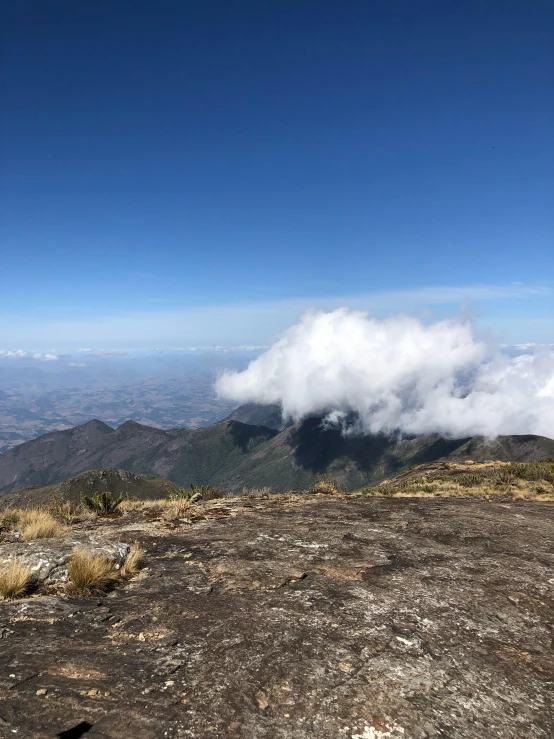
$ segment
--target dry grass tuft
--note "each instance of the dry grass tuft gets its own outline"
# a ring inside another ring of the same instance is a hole
[[[21,522],[22,526],[21,537],[21,541],[30,541],[38,539],[58,537],[65,533],[65,527],[49,513],[45,510],[38,509],[26,512]]]
[[[25,595],[29,589],[33,576],[29,567],[16,560],[13,560],[0,569],[0,594],[4,600],[11,600]]]
[[[13,509],[9,509],[0,515],[0,528],[7,530],[13,530],[17,529],[21,521],[22,517],[26,512],[21,509],[15,508]]]
[[[335,481],[333,477],[329,475],[322,475],[318,477],[317,482],[312,486],[308,492],[311,494],[336,494],[339,492]]]
[[[266,499],[272,497],[272,492],[271,488],[267,487],[257,488],[248,488],[244,487],[242,491],[242,497],[249,498]]]
[[[141,567],[145,553],[136,543],[131,546],[130,551],[120,571],[121,576],[124,578],[130,578],[136,575]]]
[[[130,498],[123,500],[119,507],[120,512],[126,513],[146,507],[146,506],[150,501],[141,500]]]
[[[72,524],[78,517],[79,510],[72,504],[70,500],[64,500],[57,495],[52,495],[49,503],[45,506],[45,510],[64,524]]]
[[[68,589],[71,592],[88,595],[105,592],[117,581],[119,574],[114,565],[108,558],[93,553],[84,549],[76,549],[68,563],[68,571],[70,582]]]
[[[66,528],[47,510],[41,508],[37,509],[26,510],[18,509],[10,509],[0,516],[0,527],[12,531],[21,531],[21,541],[31,541],[36,539],[58,537],[62,535],[66,532]]]
[[[180,499],[178,500],[164,501],[163,511],[162,518],[167,521],[176,521],[186,517],[186,514],[192,506],[188,499]]]

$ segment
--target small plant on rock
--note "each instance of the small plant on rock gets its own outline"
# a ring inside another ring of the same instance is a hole
[[[119,573],[111,560],[101,555],[95,554],[85,549],[76,549],[67,565],[70,582],[68,589],[71,592],[87,595],[106,592],[118,579]]]
[[[126,578],[130,578],[137,574],[137,573],[141,567],[145,552],[135,543],[131,545],[129,553],[120,571],[121,577]]]
[[[119,498],[115,498],[111,492],[107,491],[103,491],[91,496],[82,496],[82,503],[84,507],[100,515],[108,515],[114,513],[123,500],[123,496],[119,496]]]
[[[30,541],[38,539],[59,537],[66,532],[66,528],[47,511],[41,509],[26,511],[21,521],[22,526],[21,537],[21,541]]]
[[[10,600],[24,596],[29,590],[33,577],[32,573],[29,567],[14,559],[0,569],[0,596],[6,600]]]

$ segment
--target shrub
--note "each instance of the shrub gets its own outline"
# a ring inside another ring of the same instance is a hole
[[[95,554],[84,549],[76,549],[68,563],[68,571],[70,582],[68,591],[88,595],[96,593],[104,593],[118,578],[118,572],[112,562],[104,556]]]
[[[31,584],[33,576],[29,567],[16,560],[13,560],[0,569],[0,594],[5,600],[9,600],[21,597],[27,593]]]
[[[100,515],[107,515],[114,513],[123,500],[123,495],[116,499],[110,491],[103,491],[91,496],[82,496],[82,502],[83,506],[92,511]]]

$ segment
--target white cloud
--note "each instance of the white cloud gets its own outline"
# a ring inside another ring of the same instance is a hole
[[[32,359],[40,361],[57,361],[59,358],[57,354],[37,352],[34,353],[21,350],[0,350],[0,359],[17,360],[28,359]]]
[[[357,411],[363,431],[372,432],[400,430],[407,433],[439,432],[459,438],[471,435],[525,434],[529,433],[552,436],[554,431],[554,351],[549,348],[512,357],[502,353],[500,347],[475,339],[470,322],[445,320],[427,326],[414,318],[395,317],[384,320],[369,319],[365,313],[342,308],[331,312],[309,312],[243,372],[228,372],[217,381],[217,390],[222,397],[237,402],[281,403],[285,414],[296,420],[310,414],[329,414],[336,420],[349,411]]]
[[[127,355],[127,351],[117,350],[101,350],[99,351],[92,351],[88,352],[88,356],[98,358],[108,358],[116,356],[122,356]]]

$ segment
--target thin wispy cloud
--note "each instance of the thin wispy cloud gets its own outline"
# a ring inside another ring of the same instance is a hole
[[[185,345],[200,347],[226,346],[263,346],[297,320],[308,308],[330,311],[343,307],[365,311],[376,317],[404,313],[422,316],[438,310],[454,314],[467,302],[497,308],[510,300],[514,305],[541,300],[553,294],[550,287],[513,284],[498,286],[442,286],[413,289],[369,292],[364,294],[293,297],[275,300],[156,310],[115,311],[88,319],[13,321],[0,323],[0,343],[36,346],[42,336],[48,336],[50,343],[71,348],[86,340],[89,349],[79,351],[100,356],[104,353],[131,347],[147,347]],[[554,326],[554,318],[539,316],[526,317],[522,314],[517,333],[509,337],[513,341],[540,341]],[[509,327],[516,326],[518,319],[510,318]]]
[[[45,362],[56,361],[60,358],[58,355],[52,353],[34,352],[29,352],[21,350],[0,350],[0,360],[4,359],[7,360],[27,360],[32,359]]]

